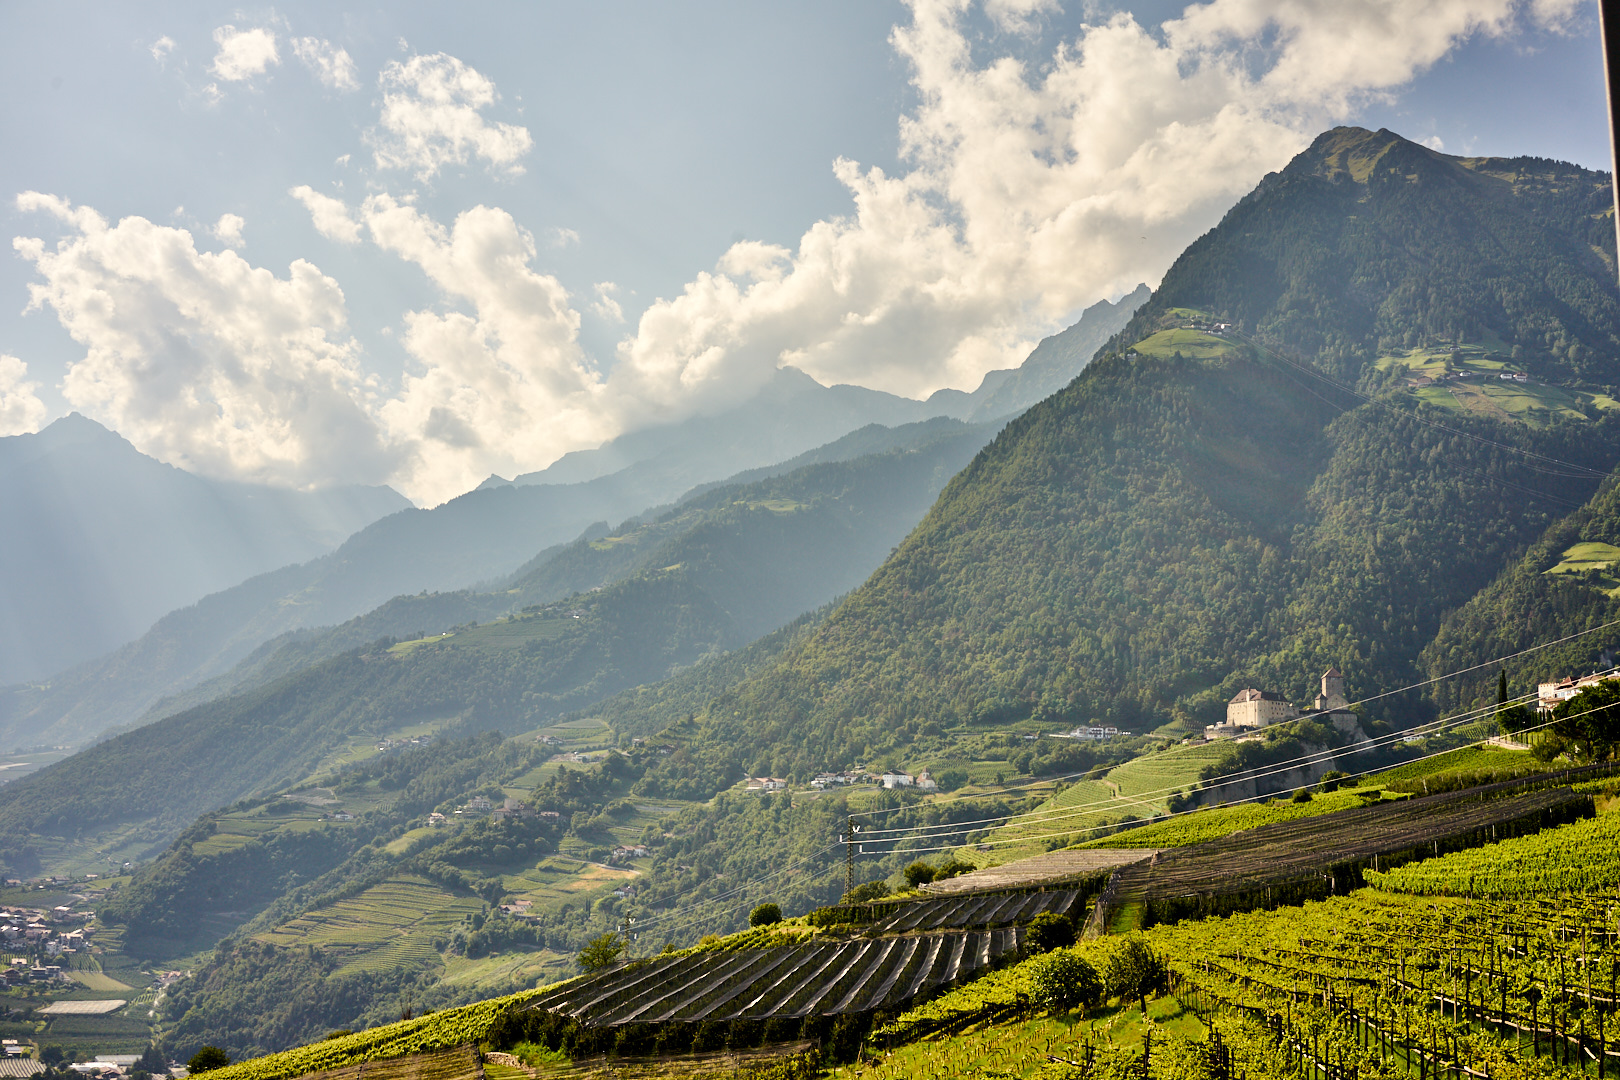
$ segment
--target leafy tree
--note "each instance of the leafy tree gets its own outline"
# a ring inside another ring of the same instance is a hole
[[[582,970],[587,973],[599,971],[611,965],[625,950],[627,944],[618,933],[610,931],[591,940],[578,954],[577,961]]]
[[[1104,981],[1092,964],[1071,950],[1065,949],[1047,953],[1034,964],[1033,983],[1035,999],[1046,1008],[1053,1010],[1075,1008],[1089,1009],[1101,1004],[1104,990]]]
[[[192,1075],[224,1067],[231,1063],[231,1059],[228,1053],[221,1048],[209,1045],[203,1047],[188,1060],[188,1070]]]
[[[890,890],[886,881],[879,879],[859,885],[848,891],[843,898],[844,903],[864,903],[879,899],[889,894]]]
[[[1137,999],[1145,1016],[1147,994],[1164,989],[1167,983],[1168,970],[1162,959],[1155,954],[1142,938],[1133,936],[1124,939],[1109,957],[1106,965],[1105,980],[1109,993],[1123,1000]]]
[[[780,906],[772,901],[761,904],[754,908],[750,915],[750,926],[756,927],[774,924],[780,922],[783,918]]]
[[[913,888],[933,882],[937,876],[937,869],[931,864],[922,860],[918,860],[905,867],[903,874],[908,884]]]
[[[1032,919],[1025,929],[1026,939],[1030,950],[1036,952],[1050,952],[1073,945],[1075,941],[1075,929],[1071,919],[1053,912],[1043,912]]]
[[[1620,745],[1620,680],[1610,679],[1589,686],[1558,706],[1553,715],[1556,721],[1551,730],[1567,743],[1573,757],[1586,762],[1607,760]]]

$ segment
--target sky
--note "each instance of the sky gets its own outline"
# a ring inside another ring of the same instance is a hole
[[[1204,4],[1029,0],[823,0],[815,5],[626,0],[613,4],[110,4],[2,0],[0,13],[0,215],[12,248],[0,264],[0,436],[28,432],[76,410],[118,431],[146,453],[205,475],[307,488],[337,483],[388,483],[425,506],[637,428],[742,403],[782,366],[919,399],[944,386],[972,391],[986,371],[1012,366],[1091,303],[1158,280],[1177,254],[1258,181],[1336,123],[1388,128],[1450,154],[1531,154],[1609,168],[1596,4],[1567,0],[1214,0]]]

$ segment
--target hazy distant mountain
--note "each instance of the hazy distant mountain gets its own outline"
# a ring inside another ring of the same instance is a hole
[[[1087,366],[1101,347],[1124,326],[1153,293],[1145,284],[1139,284],[1135,290],[1114,303],[1104,300],[1083,311],[1081,319],[1067,329],[1043,340],[1018,368],[987,372],[978,388],[971,395],[951,390],[938,391],[927,400],[945,415],[977,421],[1009,416],[1028,408],[1065,387]]]
[[[42,678],[130,641],[167,612],[268,569],[319,556],[368,523],[410,504],[390,488],[349,486],[310,493],[204,479],[141,454],[122,437],[74,413],[33,434],[0,439],[0,684]]]
[[[1074,327],[1039,344],[1025,370],[992,373],[975,393],[942,392],[922,402],[852,386],[824,387],[797,369],[783,368],[761,393],[729,412],[627,434],[600,448],[569,454],[547,469],[506,481],[494,476],[478,489],[431,510],[407,509],[375,522],[324,557],[263,573],[166,615],[138,640],[56,676],[48,685],[0,689],[0,746],[75,742],[140,719],[154,703],[225,674],[267,641],[294,630],[343,623],[395,597],[458,590],[498,579],[553,545],[571,541],[594,523],[616,523],[728,477],[761,478],[812,463],[841,461],[916,441],[903,427],[945,414],[991,419],[1028,406],[1030,395],[1069,381],[1086,365],[1097,344],[1118,330],[1147,294],[1144,286],[1118,303],[1095,304]]]

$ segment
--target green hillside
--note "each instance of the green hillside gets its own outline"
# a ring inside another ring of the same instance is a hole
[[[565,569],[537,568],[493,594],[401,598],[376,617],[331,632],[339,642],[352,641],[359,627],[408,626],[412,617],[450,610],[517,610],[492,621],[469,620],[450,633],[428,637],[405,631],[286,674],[246,693],[212,702],[107,741],[0,790],[0,858],[15,870],[32,871],[50,837],[103,831],[101,848],[149,858],[200,813],[257,792],[272,791],[305,776],[353,736],[375,739],[414,725],[440,730],[526,730],[632,686],[655,682],[706,657],[741,647],[855,586],[920,516],[949,476],[980,446],[989,429],[954,424],[954,430],[916,450],[896,450],[851,461],[806,466],[786,475],[704,493],[653,521],[569,546],[553,556]],[[558,592],[556,581],[569,578],[592,583],[591,590],[554,603],[525,603]],[[304,662],[319,642],[288,644]]]

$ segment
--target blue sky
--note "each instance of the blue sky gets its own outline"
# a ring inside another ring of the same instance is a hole
[[[1440,6],[1360,0],[1221,0],[1204,6],[863,1],[788,6],[736,3],[273,5],[7,3],[0,6],[0,220],[20,242],[0,276],[0,434],[29,430],[75,407],[119,430],[147,452],[201,472],[306,486],[339,480],[388,481],[428,504],[636,426],[742,400],[777,365],[920,397],[946,384],[968,389],[1095,300],[1156,279],[1176,253],[1256,181],[1333,122],[1385,126],[1459,154],[1535,154],[1608,167],[1595,4],[1477,0]]]

